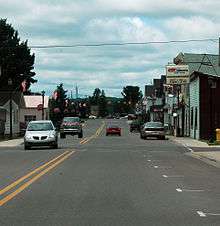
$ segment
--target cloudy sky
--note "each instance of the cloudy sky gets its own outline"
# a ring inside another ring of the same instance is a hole
[[[164,41],[175,40],[218,38],[220,33],[220,18],[219,13],[220,1],[216,0],[145,0],[128,0],[124,1],[114,0],[25,0],[0,0],[0,17],[7,19],[19,33],[21,40],[28,40],[29,46],[44,45],[63,45],[86,44],[132,42]],[[169,62],[180,52],[205,53],[218,54],[218,41],[209,42],[160,44],[119,46],[62,48],[44,49],[32,49],[36,56],[35,65],[37,84],[32,86],[32,91],[40,91],[44,89],[49,95],[55,88],[61,81],[69,92],[78,84],[80,95],[90,95],[96,87],[104,89],[107,95],[119,96],[124,85],[138,85],[143,89],[145,84],[151,84],[152,78],[156,78],[165,73],[165,65]]]

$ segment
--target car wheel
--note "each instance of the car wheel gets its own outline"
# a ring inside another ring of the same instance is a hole
[[[61,139],[66,138],[66,135],[64,133],[60,133],[60,138],[63,138]]]
[[[78,138],[83,138],[83,132],[79,133],[78,134]]]
[[[57,149],[58,149],[58,143],[57,143],[53,145],[52,148]]]
[[[106,133],[106,137],[107,136],[110,134]]]
[[[32,147],[30,146],[25,144],[24,146],[24,150],[28,150]]]

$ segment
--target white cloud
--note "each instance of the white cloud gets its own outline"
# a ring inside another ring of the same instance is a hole
[[[144,21],[137,17],[124,17],[120,18],[104,18],[92,19],[85,28],[87,36],[88,37],[92,40],[96,42],[101,41],[99,40],[108,41],[140,42],[160,40],[164,40],[166,39],[164,34],[158,29],[145,23],[144,22]]]
[[[165,24],[166,28],[171,32],[170,35],[172,34],[173,37],[180,37],[181,39],[192,38],[201,38],[218,37],[218,36],[220,32],[220,23],[217,23],[211,20],[212,19],[208,19],[201,17],[194,17],[186,18],[180,17],[176,17],[166,21]]]

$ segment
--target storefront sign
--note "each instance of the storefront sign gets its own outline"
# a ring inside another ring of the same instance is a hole
[[[166,68],[167,85],[168,84],[172,85],[177,84],[184,84],[189,83],[189,69],[188,65],[167,65]]]

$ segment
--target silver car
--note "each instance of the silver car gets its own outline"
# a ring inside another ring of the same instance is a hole
[[[144,124],[140,132],[140,138],[142,139],[146,139],[148,137],[154,137],[165,140],[165,132],[163,124],[160,122],[148,122]]]
[[[58,135],[56,130],[51,120],[42,120],[40,121],[33,121],[29,122],[29,123],[26,130],[24,138],[24,148],[25,150],[29,149],[33,146],[50,146],[54,148],[58,148]]]

